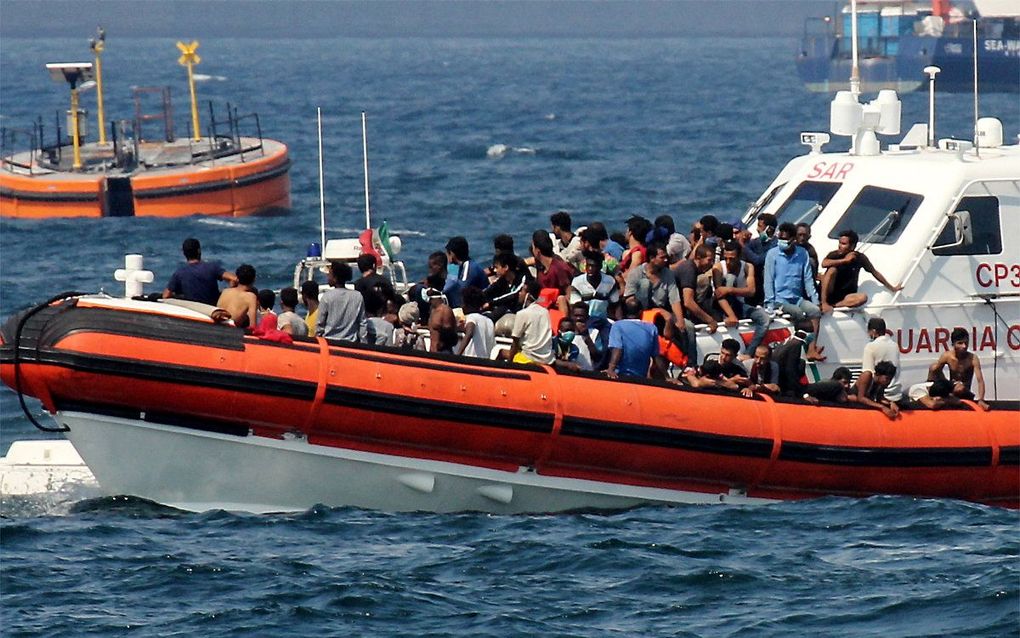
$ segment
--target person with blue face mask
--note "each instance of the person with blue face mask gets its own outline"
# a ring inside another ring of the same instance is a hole
[[[764,299],[765,309],[771,313],[780,311],[789,315],[791,321],[795,324],[805,319],[810,320],[814,335],[818,334],[821,315],[819,296],[812,269],[808,252],[795,241],[797,227],[791,223],[782,223],[778,229],[778,241],[776,246],[770,249],[766,255],[764,266]],[[816,341],[809,345],[807,356],[809,360],[825,360],[821,350]]]
[[[559,321],[558,332],[553,339],[553,346],[556,365],[561,365],[564,363],[574,364],[566,367],[578,366],[578,358],[580,354],[578,346],[573,343],[576,335],[575,328],[575,323],[571,317],[565,317]]]

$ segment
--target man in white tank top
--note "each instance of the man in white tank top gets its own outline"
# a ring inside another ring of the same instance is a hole
[[[723,259],[715,264],[713,268],[714,294],[716,302],[725,314],[724,323],[730,327],[737,326],[740,319],[750,319],[754,332],[744,351],[745,356],[752,356],[766,335],[770,321],[769,315],[759,306],[752,306],[750,300],[755,297],[756,290],[755,267],[753,263],[740,261],[741,248],[738,242],[730,240],[723,245]]]

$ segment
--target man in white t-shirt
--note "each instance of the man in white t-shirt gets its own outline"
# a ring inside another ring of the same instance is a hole
[[[521,363],[535,363],[552,364],[555,358],[552,347],[552,332],[548,309],[535,302],[542,288],[536,280],[530,280],[521,290],[521,303],[525,308],[515,314],[512,332],[513,342],[508,355],[511,361]]]
[[[308,335],[307,327],[303,318],[296,314],[295,309],[298,303],[298,293],[296,289],[292,287],[286,287],[281,290],[280,295],[280,302],[282,310],[277,319],[279,329],[293,336],[298,336],[303,337]]]
[[[578,365],[585,370],[597,370],[604,367],[604,361],[608,361],[608,334],[611,328],[611,324],[608,320],[604,322],[604,336],[601,330],[591,324],[587,305],[583,302],[571,305],[571,317],[574,321],[576,335],[574,341],[579,349]]]
[[[494,323],[490,318],[480,313],[480,309],[486,300],[482,291],[474,286],[468,286],[462,290],[462,307],[465,313],[463,336],[455,349],[455,353],[460,355],[489,359],[495,344]]]
[[[572,222],[570,215],[564,211],[558,211],[550,216],[550,221],[552,232],[554,252],[578,271],[583,268],[583,261],[580,234],[585,227],[578,228],[575,232],[571,230]]]
[[[888,361],[896,366],[896,373],[885,390],[885,398],[894,405],[902,399],[902,387],[900,381],[899,349],[896,343],[889,336],[884,319],[876,317],[870,319],[867,325],[868,335],[872,341],[865,346],[862,357],[862,371],[857,383],[857,392],[859,396],[866,396],[872,382],[875,372],[875,365],[881,361]]]

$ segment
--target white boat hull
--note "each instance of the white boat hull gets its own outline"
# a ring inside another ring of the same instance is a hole
[[[281,440],[255,436],[240,437],[128,419],[77,412],[58,412],[57,420],[71,429],[67,433],[107,493],[133,495],[181,509],[196,511],[219,509],[259,513],[304,510],[319,504],[330,506],[352,506],[391,511],[480,511],[496,513],[550,512],[581,509],[620,509],[646,503],[761,503],[769,500],[750,498],[738,493],[698,493],[538,475],[524,468],[514,473],[458,464],[314,445],[301,438]]]

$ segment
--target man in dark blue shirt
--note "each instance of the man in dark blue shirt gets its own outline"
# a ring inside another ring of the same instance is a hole
[[[194,238],[188,238],[183,242],[182,251],[187,263],[173,273],[163,293],[162,298],[177,298],[190,300],[216,306],[220,293],[218,283],[222,280],[233,284],[237,279],[234,273],[225,270],[218,261],[202,262],[200,242]]]

